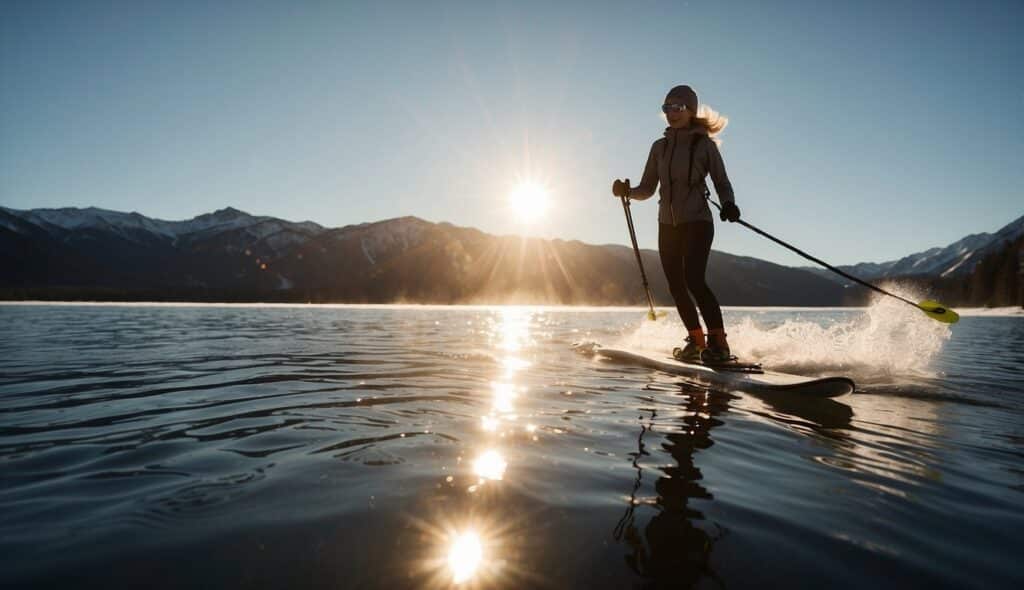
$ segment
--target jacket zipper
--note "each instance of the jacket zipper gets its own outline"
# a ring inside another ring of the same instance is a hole
[[[673,200],[674,202],[674,184],[672,181],[671,172],[671,168],[674,158],[674,154],[678,140],[678,131],[675,131],[673,135],[673,140],[672,149],[670,153],[667,168],[667,178],[669,182],[669,200],[670,214],[672,218],[672,223],[673,227],[676,227],[676,217],[674,213]]]

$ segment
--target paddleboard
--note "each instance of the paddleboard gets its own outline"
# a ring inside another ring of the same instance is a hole
[[[573,346],[581,354],[599,356],[618,363],[649,368],[684,377],[708,385],[758,393],[786,393],[809,397],[826,398],[837,397],[851,393],[856,389],[852,379],[840,376],[819,378],[813,378],[767,370],[758,373],[721,370],[708,366],[680,362],[667,355],[661,356],[603,347],[596,343],[581,343]]]

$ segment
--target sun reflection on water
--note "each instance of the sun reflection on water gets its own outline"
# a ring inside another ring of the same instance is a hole
[[[524,431],[536,441],[537,425],[531,423],[522,427],[508,428],[518,421],[516,403],[527,390],[520,378],[520,372],[532,365],[523,357],[532,343],[530,331],[533,312],[527,308],[507,307],[488,319],[487,336],[498,360],[490,386],[490,404],[480,416],[481,452],[464,464],[461,454],[457,462],[464,469],[469,466],[472,479],[466,482],[467,487],[457,486],[452,489],[463,489],[465,494],[458,502],[466,502],[470,510],[448,510],[421,522],[423,527],[435,541],[440,549],[427,563],[432,587],[447,587],[453,585],[477,587],[487,585],[499,576],[525,576],[527,572],[522,572],[495,556],[501,553],[499,545],[508,540],[508,531],[523,524],[516,518],[510,519],[499,510],[495,513],[493,501],[502,497],[502,485],[488,483],[503,481],[509,465],[505,455],[493,445],[497,440]],[[458,477],[448,475],[445,481],[451,487]]]
[[[514,401],[517,396],[516,388],[512,383],[498,382],[492,383],[493,396],[492,405],[495,412],[508,414],[514,412]]]
[[[483,453],[474,461],[473,466],[474,473],[482,478],[490,480],[501,480],[507,467],[507,462],[504,458],[498,451],[491,449]]]
[[[504,381],[509,381],[513,380],[518,372],[523,369],[528,367],[532,364],[518,357],[510,356],[502,360],[504,371],[501,377]]]
[[[529,344],[531,340],[529,330],[532,314],[530,310],[518,307],[506,307],[501,310],[499,323],[495,328],[494,336],[498,339],[498,348],[506,352],[515,352],[519,351]]]
[[[461,584],[472,578],[478,569],[483,559],[483,549],[480,537],[475,531],[466,531],[456,536],[450,546],[448,553],[447,562],[455,584]]]
[[[481,425],[483,429],[488,432],[495,432],[499,425],[499,419],[489,415],[482,417],[482,423]]]

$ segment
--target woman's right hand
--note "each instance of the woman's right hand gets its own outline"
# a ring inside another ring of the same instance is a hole
[[[622,180],[617,179],[613,183],[612,192],[615,197],[628,197],[629,195],[630,189],[629,178]]]

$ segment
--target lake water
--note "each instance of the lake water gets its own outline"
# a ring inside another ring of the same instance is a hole
[[[733,352],[774,368],[809,375],[847,374],[858,382],[858,392],[829,401],[710,390],[664,374],[580,356],[570,346],[581,340],[667,352],[683,332],[675,315],[650,323],[639,309],[475,307],[1,305],[0,317],[0,587],[72,587],[464,588],[1024,587],[1024,317],[966,317],[950,328],[907,306],[882,302],[869,309],[725,309]]]

